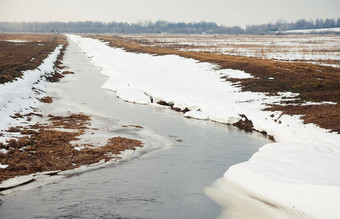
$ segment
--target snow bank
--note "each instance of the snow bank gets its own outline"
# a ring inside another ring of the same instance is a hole
[[[339,218],[340,188],[340,171],[339,147],[335,145],[321,144],[278,143],[277,143],[273,144],[268,144],[262,147],[258,153],[254,154],[252,158],[247,162],[233,166],[225,173],[224,177],[246,188],[250,191],[259,191],[259,194],[271,202],[280,206],[298,209],[303,212],[317,218]]]
[[[117,95],[128,101],[146,104],[149,100],[155,102],[164,101],[182,109],[186,108],[190,110],[184,116],[200,119],[208,119],[222,123],[232,123],[241,119],[240,114],[245,114],[254,124],[254,129],[263,130],[274,136],[279,143],[267,144],[247,162],[233,166],[225,173],[224,177],[237,184],[264,200],[275,203],[286,208],[293,208],[308,215],[320,218],[340,218],[340,209],[336,207],[336,203],[340,203],[340,177],[335,174],[339,172],[340,162],[340,135],[331,133],[312,124],[304,125],[299,116],[281,115],[281,112],[273,112],[261,111],[269,104],[279,102],[282,97],[293,97],[297,94],[285,93],[275,97],[253,92],[243,92],[238,88],[222,79],[221,76],[247,77],[246,73],[234,72],[215,70],[218,66],[208,63],[199,63],[195,60],[182,58],[174,55],[158,56],[130,53],[118,48],[110,48],[104,43],[97,40],[72,36],[68,36],[71,40],[77,42],[79,46],[91,59],[94,64],[102,68],[102,74],[109,76],[102,88],[115,91]]]
[[[35,92],[39,90],[44,90],[47,82],[42,76],[51,74],[55,71],[54,67],[54,63],[59,55],[62,45],[59,45],[43,62],[39,67],[33,70],[28,70],[23,72],[22,78],[19,78],[12,82],[9,82],[4,84],[0,84],[0,131],[6,130],[10,126],[14,126],[18,122],[10,116],[16,113],[27,113],[32,111],[32,107],[34,107],[38,102],[37,98],[43,97],[42,96],[41,92]],[[0,142],[5,140],[5,138],[0,138]]]

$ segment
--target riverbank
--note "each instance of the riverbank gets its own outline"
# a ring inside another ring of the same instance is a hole
[[[95,40],[71,36],[71,40],[78,42],[80,46],[96,65],[102,67],[102,73],[109,78],[102,87],[116,92],[117,96],[127,101],[153,105],[158,102],[164,102],[185,112],[185,116],[201,119],[207,119],[222,123],[231,124],[241,121],[247,121],[242,115],[253,122],[254,129],[273,135],[278,143],[266,145],[247,162],[239,164],[229,168],[224,177],[251,192],[256,196],[269,203],[298,211],[303,214],[319,218],[332,218],[340,214],[334,203],[338,203],[340,180],[334,173],[339,171],[339,135],[312,124],[304,124],[299,116],[283,114],[279,111],[264,111],[268,105],[279,104],[283,101],[294,100],[298,94],[284,92],[274,96],[269,96],[262,93],[242,91],[240,87],[235,87],[232,82],[221,80],[221,76],[226,76],[237,80],[257,78],[244,72],[227,69],[219,69],[219,66],[204,62],[197,63],[194,59],[184,59],[175,55],[154,56],[146,54],[138,54],[126,52],[121,49],[110,48],[104,43]],[[152,53],[152,48],[147,48]]]

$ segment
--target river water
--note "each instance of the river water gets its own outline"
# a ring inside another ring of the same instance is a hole
[[[137,105],[125,102],[116,98],[114,93],[100,88],[107,78],[100,74],[100,69],[92,64],[89,60],[79,49],[76,43],[71,43],[65,55],[65,64],[77,74],[68,76],[59,83],[51,84],[47,94],[54,97],[54,103],[42,106],[41,110],[46,113],[56,113],[69,110],[80,111],[93,115],[93,125],[104,125],[117,127],[121,124],[130,124],[143,126],[149,135],[133,129],[114,129],[107,131],[112,134],[145,139],[146,144],[159,144],[161,148],[170,145],[167,149],[155,150],[130,161],[66,178],[61,181],[30,190],[13,193],[5,196],[3,202],[0,206],[0,218],[173,218],[217,218],[221,212],[221,207],[205,195],[204,188],[208,187],[226,171],[231,165],[248,160],[261,146],[269,141],[258,134],[249,134],[232,127],[207,121],[202,121],[184,118],[182,113],[175,112],[164,108],[142,105]]]

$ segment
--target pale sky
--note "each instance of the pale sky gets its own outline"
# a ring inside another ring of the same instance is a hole
[[[222,25],[231,26],[236,25],[259,24],[277,21],[279,19],[283,19],[287,21],[295,21],[302,18],[310,19],[321,18],[336,18],[340,17],[340,0],[0,0],[0,21],[65,21],[98,21],[111,22],[111,21],[132,23],[140,21],[151,20],[149,21],[165,20],[171,22],[189,22],[212,21]]]

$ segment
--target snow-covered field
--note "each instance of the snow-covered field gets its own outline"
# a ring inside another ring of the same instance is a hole
[[[328,131],[311,124],[304,125],[299,116],[281,115],[281,112],[274,112],[262,111],[267,104],[279,102],[284,97],[295,97],[293,93],[283,93],[278,96],[266,96],[262,93],[244,92],[219,77],[226,75],[232,77],[250,77],[248,75],[239,71],[229,70],[217,70],[215,65],[208,63],[199,63],[195,60],[183,58],[174,55],[158,56],[130,53],[118,48],[111,48],[104,43],[97,40],[70,35],[69,39],[77,43],[95,65],[102,68],[102,74],[109,78],[101,87],[114,91],[118,97],[130,102],[153,105],[159,101],[163,101],[174,104],[174,106],[183,109],[187,108],[191,111],[185,113],[184,116],[199,119],[207,119],[222,123],[232,123],[241,119],[240,114],[245,114],[254,124],[255,130],[264,130],[273,135],[278,142],[265,145],[248,161],[231,167],[224,175],[224,177],[260,199],[282,208],[294,209],[308,216],[319,218],[340,218],[340,210],[337,205],[340,201],[340,170],[340,135]]]
[[[137,38],[139,41],[156,46],[174,48],[185,51],[196,51],[211,52],[221,54],[261,58],[266,59],[272,59],[284,61],[289,61],[310,62],[318,64],[336,67],[340,67],[340,36],[332,35],[311,35],[307,36],[303,35],[271,36],[243,36],[223,35],[219,36],[203,35],[183,36],[177,35],[169,36],[155,35],[153,36],[132,36],[133,38]],[[130,36],[124,36],[129,38]]]

